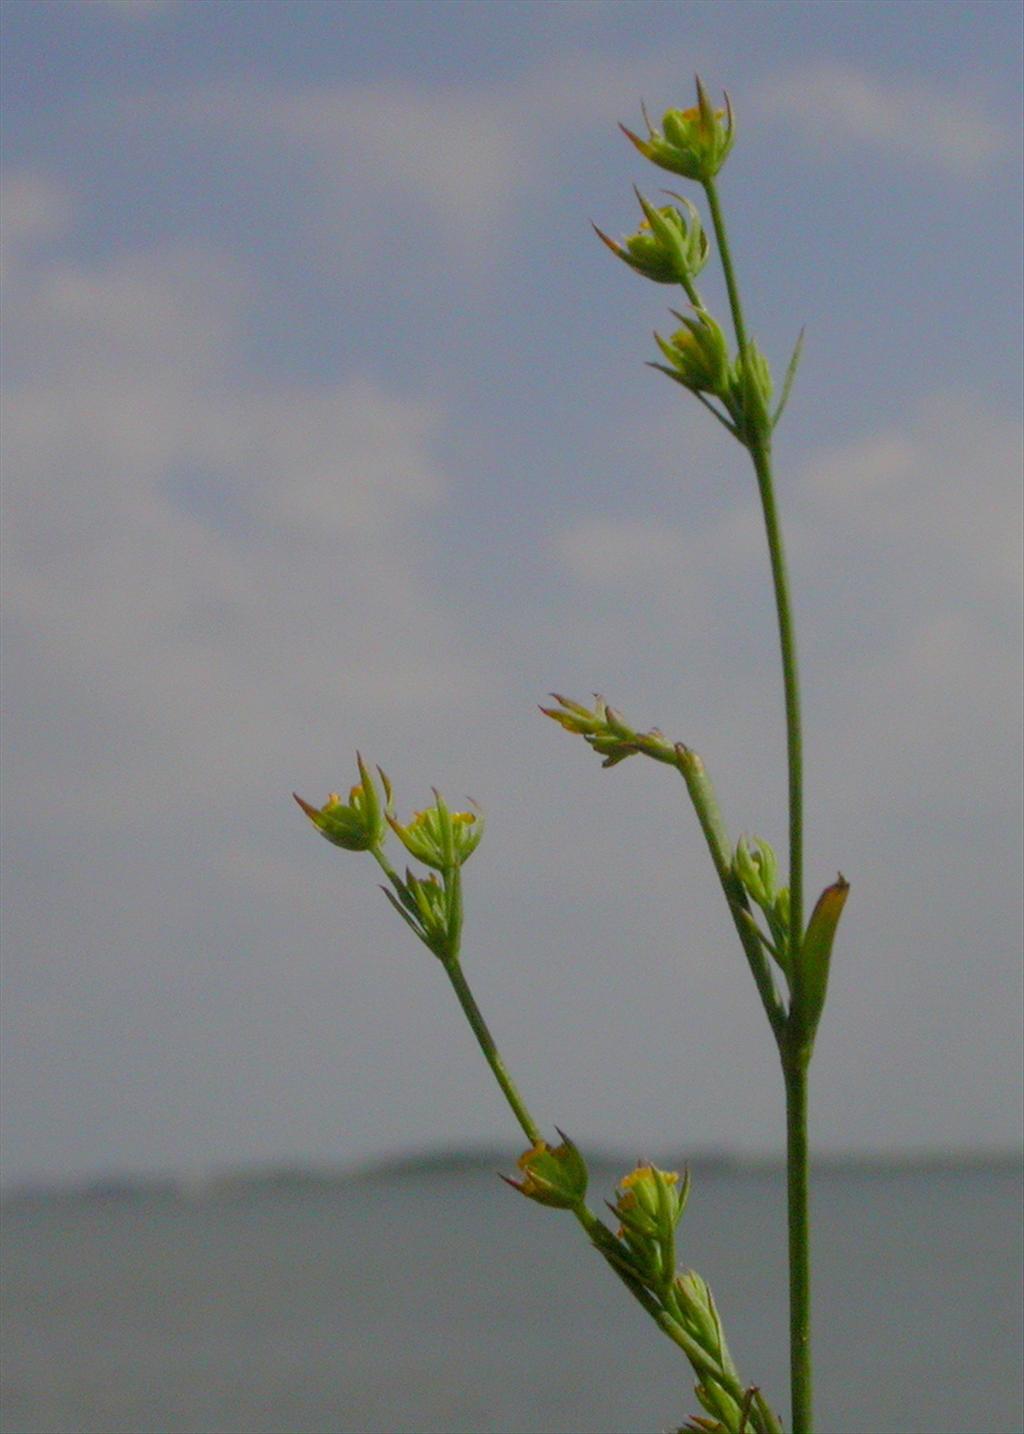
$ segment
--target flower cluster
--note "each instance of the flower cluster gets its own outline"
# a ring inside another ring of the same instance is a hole
[[[680,1183],[678,1173],[661,1170],[647,1162],[639,1164],[620,1181],[612,1209],[620,1221],[618,1237],[626,1247],[630,1272],[645,1286],[657,1294],[671,1284],[675,1276],[675,1231],[688,1199],[690,1184],[688,1172]]]
[[[361,757],[357,753],[357,761],[361,782],[351,788],[348,803],[343,803],[338,793],[331,793],[322,807],[316,808],[294,793],[295,800],[324,837],[333,844],[350,851],[368,851],[380,846],[385,836],[385,817],[374,783]],[[387,799],[390,803],[391,793],[387,778],[380,772]]]
[[[708,311],[694,284],[709,258],[709,241],[694,205],[676,194],[686,212],[675,206],[655,207],[635,190],[645,218],[637,232],[619,244],[594,225],[599,237],[613,253],[641,275],[658,283],[680,283],[693,307],[687,316],[673,311],[681,326],[667,338],[654,334],[665,362],[651,364],[698,397],[739,441],[750,448],[763,442],[781,418],[799,362],[803,336],[794,349],[776,410],[772,413],[773,380],[769,364],[754,341],[744,335],[733,288],[729,287],[739,352],[733,355],[721,326]],[[732,148],[735,135],[734,115],[727,95],[724,109],[715,109],[698,75],[696,106],[667,110],[658,131],[644,112],[647,139],[620,125],[640,153],[657,166],[703,185],[708,195],[720,248],[723,238],[713,182]],[[723,264],[731,275],[727,252],[722,250]]]
[[[615,709],[608,707],[603,698],[595,693],[595,708],[589,709],[571,699],[552,693],[559,708],[540,708],[542,712],[570,732],[582,735],[590,747],[604,758],[602,765],[607,768],[615,765],[633,754],[642,753],[662,762],[676,764],[676,750],[657,728],[643,733],[635,731]]]
[[[443,871],[462,865],[475,850],[483,835],[483,820],[477,812],[451,812],[440,795],[435,789],[435,804],[417,813],[404,826],[396,819],[389,803],[386,816],[389,825],[411,856],[435,870]]]
[[[594,224],[595,231],[610,250],[642,276],[659,283],[678,283],[688,287],[705,266],[709,255],[709,242],[695,207],[687,198],[676,196],[688,211],[685,215],[677,206],[655,207],[649,203],[639,191],[634,190],[645,217],[635,234],[618,244]]]
[[[715,110],[698,76],[697,81],[698,105],[684,110],[670,109],[664,113],[661,132],[652,126],[645,109],[644,118],[648,132],[648,139],[643,139],[624,126],[619,126],[641,154],[660,167],[693,180],[704,182],[713,179],[721,168],[732,147],[735,136],[734,118],[729,98],[725,95],[725,108]]]
[[[521,1181],[515,1181],[503,1176],[505,1182],[528,1198],[540,1204],[555,1208],[574,1209],[581,1207],[585,1198],[588,1184],[588,1170],[582,1155],[572,1141],[559,1130],[563,1143],[552,1149],[544,1140],[537,1140],[531,1148],[520,1157],[517,1164],[524,1177]]]
[[[462,925],[461,868],[476,849],[483,834],[483,818],[478,812],[452,811],[435,789],[433,803],[403,824],[395,816],[391,784],[383,771],[378,768],[385,799],[382,803],[375,784],[360,755],[356,757],[362,782],[352,788],[347,804],[333,793],[321,808],[315,808],[296,794],[295,799],[311,821],[330,842],[349,851],[370,851],[384,871],[391,885],[383,888],[387,898],[425,946],[444,962],[458,961]],[[432,870],[424,878],[407,868],[403,879],[390,867],[383,849],[389,827],[411,856]]]

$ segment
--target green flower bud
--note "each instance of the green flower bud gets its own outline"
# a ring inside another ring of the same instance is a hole
[[[452,923],[457,919],[448,892],[433,874],[423,880],[406,870],[406,889],[415,904],[423,941],[433,953],[443,959],[453,954],[453,942],[456,936]]]
[[[684,325],[666,341],[655,332],[655,338],[670,367],[655,365],[690,391],[718,396],[729,406],[733,392],[734,377],[725,336],[720,326],[705,310],[697,309],[693,315],[678,315]]]
[[[663,1171],[650,1163],[642,1162],[619,1182],[616,1201],[613,1208],[623,1228],[623,1234],[634,1233],[642,1237],[668,1238],[673,1234],[687,1202],[690,1184],[688,1172],[680,1187],[678,1172]]]
[[[641,1163],[621,1180],[612,1209],[620,1221],[618,1235],[630,1252],[631,1266],[638,1279],[656,1292],[672,1282],[675,1268],[675,1229],[687,1201],[689,1190],[689,1175],[685,1176],[680,1187],[678,1173],[663,1171],[648,1163]]]
[[[637,272],[658,283],[686,283],[696,277],[704,267],[709,253],[709,244],[696,209],[686,198],[678,196],[689,212],[689,219],[675,206],[655,208],[636,190],[637,197],[645,216],[637,232],[619,244],[612,240],[595,225],[595,231],[608,248]]]
[[[462,910],[457,869],[445,872],[441,882],[433,873],[423,879],[407,869],[404,882],[392,874],[394,891],[385,886],[381,888],[390,903],[414,933],[432,953],[444,962],[457,960],[461,938]]]
[[[734,860],[734,871],[747,893],[757,905],[763,907],[772,905],[776,894],[778,875],[778,859],[770,844],[759,838],[754,838],[754,850],[750,849],[746,837],[741,837],[737,845]]]
[[[357,763],[362,782],[351,789],[347,803],[343,803],[339,795],[333,792],[321,808],[314,807],[294,793],[295,800],[324,837],[333,844],[350,851],[364,851],[380,846],[385,837],[385,819],[375,785],[361,757],[357,753]],[[380,772],[388,803],[391,797],[390,786],[384,773]]]
[[[736,1372],[725,1338],[721,1322],[711,1290],[707,1283],[696,1271],[688,1270],[676,1276],[672,1288],[672,1294],[683,1325],[694,1340],[723,1372],[734,1377]],[[732,1397],[718,1383],[702,1380],[696,1391],[699,1399],[709,1413],[723,1420],[726,1428],[733,1431],[739,1428],[740,1408]]]
[[[732,373],[730,410],[736,418],[738,425],[746,436],[754,436],[758,432],[771,432],[773,421],[770,411],[774,385],[769,362],[751,339],[747,344],[745,356],[737,356]]]
[[[407,825],[403,825],[395,818],[390,802],[385,814],[388,824],[411,855],[428,866],[444,872],[463,865],[479,844],[483,833],[483,820],[478,813],[450,811],[440,794],[435,790],[435,804],[423,811],[415,813]]]
[[[715,1303],[710,1288],[705,1280],[694,1270],[687,1270],[677,1276],[673,1286],[686,1326],[706,1351],[718,1360],[723,1342],[722,1330]]]
[[[734,142],[735,126],[730,101],[725,95],[725,110],[715,110],[698,76],[696,80],[698,105],[685,110],[670,109],[664,115],[660,132],[652,126],[644,109],[644,118],[648,131],[647,140],[643,139],[624,126],[619,126],[641,154],[662,168],[700,182],[705,182],[713,178],[721,168]]]
[[[559,1130],[563,1142],[553,1150],[541,1139],[516,1162],[524,1177],[520,1182],[503,1177],[507,1183],[526,1197],[549,1207],[570,1209],[580,1206],[585,1198],[588,1181],[588,1171],[584,1159],[575,1145]]]
[[[776,946],[775,955],[785,970],[788,956],[789,928],[789,887],[779,887],[779,866],[776,854],[770,844],[760,838],[753,838],[753,847],[749,846],[746,837],[741,837],[736,848],[733,864],[734,874],[751,901],[763,911]]]

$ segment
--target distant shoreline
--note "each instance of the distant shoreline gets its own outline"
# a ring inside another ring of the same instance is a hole
[[[174,1174],[119,1174],[63,1180],[13,1182],[0,1193],[3,1205],[44,1200],[74,1200],[117,1201],[161,1197],[188,1202],[272,1191],[302,1193],[447,1174],[490,1174],[514,1169],[515,1154],[498,1146],[449,1151],[433,1151],[379,1158],[345,1166],[268,1163]],[[908,1154],[885,1153],[821,1155],[814,1162],[817,1174],[851,1174],[991,1171],[1024,1174],[1024,1152],[1011,1150],[986,1152],[933,1151]],[[784,1162],[777,1156],[752,1156],[704,1150],[685,1161],[655,1153],[653,1160],[667,1168],[680,1168],[683,1163],[700,1176],[781,1174]],[[634,1165],[635,1158],[607,1151],[587,1155],[590,1166],[601,1173],[626,1171]]]

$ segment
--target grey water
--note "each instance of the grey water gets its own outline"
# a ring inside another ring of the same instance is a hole
[[[5,1280],[2,1427],[6,1434],[567,1434],[649,1434],[676,1429],[698,1409],[687,1364],[612,1276],[567,1214],[534,1206],[501,1184],[489,1165],[385,1174],[358,1180],[235,1181],[184,1196],[171,1190],[43,1195],[7,1201],[3,1222]],[[817,1412],[819,1434],[1021,1434],[1022,1420],[1020,1177],[1013,1164],[960,1168],[823,1168],[814,1181]],[[784,1181],[780,1170],[722,1166],[694,1170],[694,1191],[680,1231],[681,1259],[709,1278],[742,1379],[758,1383],[786,1417]],[[594,1205],[611,1189],[621,1168],[593,1171]]]

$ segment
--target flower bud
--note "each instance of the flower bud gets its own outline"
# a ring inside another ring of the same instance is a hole
[[[621,129],[640,152],[658,166],[696,181],[705,182],[713,178],[722,166],[734,142],[734,120],[729,97],[725,95],[725,110],[715,110],[698,76],[696,80],[698,105],[685,110],[670,109],[664,114],[661,132],[653,128],[645,110],[644,117],[648,131],[647,140],[643,139],[621,124]]]
[[[657,1291],[672,1281],[675,1267],[675,1229],[687,1201],[689,1190],[689,1175],[685,1176],[680,1188],[678,1173],[663,1171],[648,1163],[641,1163],[620,1181],[615,1202],[611,1207],[621,1223],[618,1235],[630,1251],[632,1267],[638,1279]]]
[[[618,244],[594,225],[595,231],[610,250],[637,272],[654,282],[687,284],[701,272],[708,258],[709,244],[696,209],[686,198],[678,196],[689,212],[689,219],[675,206],[654,207],[636,190],[637,197],[645,216],[636,233]]]
[[[422,939],[429,949],[442,958],[450,954],[452,935],[451,925],[452,917],[451,904],[445,889],[433,874],[422,880],[407,870],[405,888],[415,905]]]
[[[715,1357],[719,1359],[723,1339],[721,1325],[710,1288],[705,1280],[695,1270],[686,1270],[676,1277],[673,1288],[686,1326],[704,1349]]]
[[[790,896],[788,887],[779,887],[779,868],[777,856],[770,844],[760,838],[753,838],[753,847],[749,846],[746,837],[741,837],[736,848],[733,864],[733,872],[746,894],[764,913],[777,949],[774,954],[786,970],[789,939],[789,904]]]
[[[717,1307],[708,1284],[696,1271],[688,1270],[676,1276],[671,1289],[683,1326],[710,1359],[726,1374],[735,1377],[736,1371],[725,1338]],[[740,1407],[732,1397],[718,1382],[703,1379],[696,1391],[706,1411],[723,1420],[725,1429],[739,1429]]]
[[[751,339],[747,344],[745,354],[737,357],[731,378],[732,401],[730,407],[745,437],[753,437],[759,432],[771,432],[773,425],[770,408],[774,385],[769,362]]]
[[[347,803],[343,803],[337,793],[330,794],[325,804],[319,810],[294,793],[295,800],[324,837],[335,845],[351,851],[364,851],[380,846],[385,836],[384,816],[375,785],[361,757],[357,753],[357,763],[362,781],[351,789]],[[386,799],[390,801],[391,792],[387,779],[381,771],[380,775],[385,788]]]
[[[732,397],[734,378],[725,336],[720,326],[705,310],[699,309],[692,315],[679,315],[684,325],[666,341],[656,333],[655,338],[670,367],[655,365],[690,391],[721,397],[728,404]]]
[[[687,1173],[680,1188],[678,1172],[664,1171],[649,1163],[642,1162],[619,1182],[614,1210],[621,1222],[623,1231],[658,1237],[673,1234],[688,1199],[690,1181]]]
[[[407,825],[397,822],[389,802],[386,818],[392,830],[413,857],[436,870],[445,871],[461,866],[475,850],[483,834],[483,819],[476,813],[450,811],[440,794],[435,790],[435,804],[423,811],[415,813]]]
[[[772,905],[776,892],[778,873],[778,860],[773,848],[764,839],[754,838],[754,850],[748,846],[746,837],[741,836],[737,844],[734,861],[735,872],[746,892],[758,906]]]
[[[552,1150],[543,1140],[539,1140],[516,1162],[524,1177],[520,1182],[503,1177],[507,1183],[526,1197],[549,1207],[570,1209],[580,1206],[585,1198],[588,1181],[588,1171],[584,1159],[572,1141],[559,1130],[563,1142]]]

